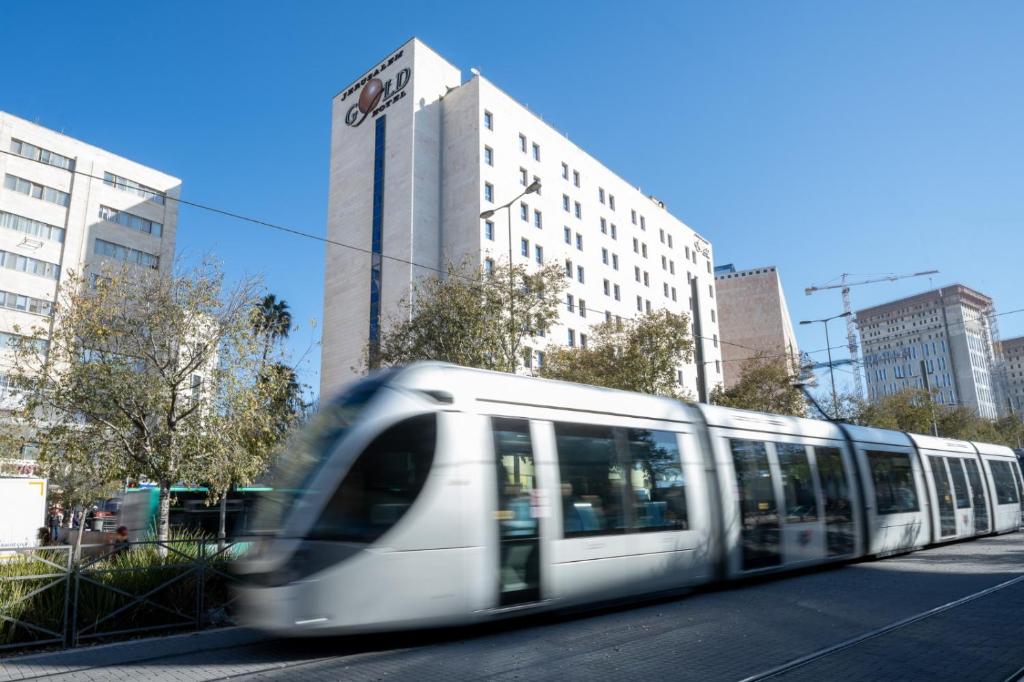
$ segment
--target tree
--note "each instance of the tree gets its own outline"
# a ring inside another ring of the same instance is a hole
[[[524,339],[540,334],[546,334],[558,316],[558,298],[565,287],[565,279],[560,265],[549,265],[530,273],[524,266],[497,265],[491,273],[465,264],[458,266],[449,264],[444,275],[428,277],[414,284],[412,297],[403,302],[401,318],[392,320],[382,334],[377,349],[368,344],[365,354],[367,367],[401,365],[423,360],[443,361],[465,366],[509,372],[514,372],[521,363]]]
[[[158,539],[167,540],[170,487],[176,483],[208,485],[215,499],[233,482],[245,482],[265,470],[271,447],[278,441],[268,397],[281,394],[279,374],[262,375],[262,345],[251,324],[250,312],[256,299],[254,282],[248,280],[226,291],[220,270],[207,263],[178,276],[127,264],[120,269],[107,269],[90,278],[72,274],[62,286],[54,306],[53,333],[39,327],[15,341],[12,376],[25,391],[19,419],[35,425],[43,461],[52,466],[66,466],[80,472],[101,472],[115,480],[147,478],[159,487]]]
[[[262,358],[265,363],[275,343],[288,337],[291,330],[292,318],[287,302],[283,299],[278,301],[274,294],[266,294],[252,310],[252,323],[254,331],[263,344]]]
[[[800,390],[792,385],[799,372],[784,360],[770,358],[762,353],[744,362],[738,382],[730,388],[717,387],[711,392],[710,400],[711,404],[793,416],[806,416],[806,400]]]
[[[680,364],[691,361],[693,354],[693,341],[688,315],[659,310],[631,320],[621,321],[615,320],[605,321],[593,327],[586,347],[568,347],[549,345],[545,353],[545,361],[539,373],[544,377],[625,390],[681,398],[685,397],[677,379],[677,370]]]

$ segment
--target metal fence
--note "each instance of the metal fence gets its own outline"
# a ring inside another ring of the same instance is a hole
[[[121,546],[82,545],[82,558],[75,562],[73,546],[38,547],[0,553],[0,650],[45,646],[72,647],[88,641],[121,639],[150,632],[197,629],[234,623],[234,597],[230,587],[235,578],[226,567],[245,547],[238,542],[221,545],[202,540],[135,541]]]

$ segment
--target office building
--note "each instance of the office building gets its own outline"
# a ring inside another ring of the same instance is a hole
[[[72,273],[81,274],[102,261],[125,261],[149,268],[172,268],[175,243],[180,180],[159,171],[7,113],[0,111],[0,224],[0,341],[7,340],[19,329],[26,330],[51,325],[51,310],[59,290]],[[18,397],[4,368],[3,352],[0,348],[0,410]],[[32,466],[32,444],[27,443],[22,453],[6,453],[7,458],[23,460],[23,468]]]
[[[861,335],[864,369],[868,399],[875,400],[907,388],[932,388],[940,404],[967,406],[983,417],[995,418],[1000,411],[997,386],[993,376],[995,357],[991,324],[993,301],[988,296],[960,284],[956,284],[858,311],[855,316]]]
[[[559,320],[546,337],[529,339],[530,357],[524,359],[524,372],[543,362],[543,350],[550,343],[585,345],[592,325],[608,319],[633,317],[659,308],[693,315],[699,348],[694,361],[679,366],[678,379],[696,397],[709,391],[722,380],[711,244],[666,210],[665,205],[615,174],[538,116],[477,73],[464,81],[460,70],[414,38],[378,62],[334,98],[327,236],[356,248],[327,245],[321,392],[328,396],[362,370],[364,353],[390,319],[399,314],[414,282],[464,258],[485,268],[507,259],[510,238],[515,262],[533,267],[552,262],[563,265],[569,282]],[[541,183],[540,192],[527,194],[511,206],[511,236],[504,211],[484,221],[479,215],[512,200],[536,180]]]
[[[779,274],[775,266],[738,270],[731,264],[715,267],[715,284],[717,295],[718,321],[724,368],[724,383],[727,389],[738,383],[745,362],[757,356],[785,361],[794,368],[799,365],[799,350]]]
[[[1001,340],[1000,344],[1002,353],[1003,369],[1005,374],[1006,390],[1005,398],[1006,404],[1000,407],[1005,407],[1007,411],[1011,411],[1019,417],[1024,418],[1024,336]]]

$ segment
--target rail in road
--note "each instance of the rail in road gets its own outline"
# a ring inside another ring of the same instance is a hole
[[[532,619],[477,628],[397,635],[298,641],[266,639],[241,629],[13,659],[0,664],[0,680],[11,679],[170,680],[256,679],[260,680],[411,679],[465,680],[594,679],[752,680],[962,679],[1002,681],[1022,677],[1024,669],[1024,532],[931,549],[913,554],[699,592],[681,598],[569,617]]]

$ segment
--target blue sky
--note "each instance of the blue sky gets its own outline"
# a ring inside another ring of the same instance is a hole
[[[0,87],[0,108],[182,177],[184,198],[324,235],[331,97],[381,56],[415,34],[467,72],[473,65],[619,174],[664,200],[672,212],[713,241],[718,263],[779,266],[794,321],[841,312],[838,291],[806,297],[802,289],[840,275],[940,270],[935,277],[853,289],[854,306],[863,307],[942,284],[961,282],[993,296],[1000,310],[1024,308],[1020,277],[1024,240],[1024,3],[875,2],[585,3],[245,2],[130,3],[6,3],[0,28],[5,67]],[[179,252],[190,258],[214,252],[231,275],[262,273],[269,289],[289,302],[301,326],[290,343],[299,358],[320,335],[308,322],[322,319],[323,245],[183,206],[179,223]],[[318,386],[319,349],[313,347],[301,368],[305,382]],[[802,348],[824,348],[820,326],[797,328]],[[1000,317],[1002,336],[1024,335],[1024,313]]]

